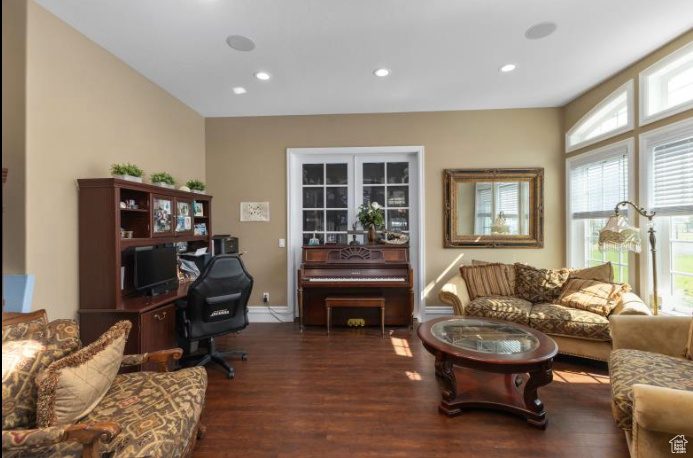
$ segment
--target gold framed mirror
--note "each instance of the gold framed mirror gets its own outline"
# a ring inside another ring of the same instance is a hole
[[[543,194],[544,176],[544,168],[509,169],[445,169],[444,174],[444,248],[543,248],[544,198]]]

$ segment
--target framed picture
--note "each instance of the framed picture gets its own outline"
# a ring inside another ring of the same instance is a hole
[[[173,201],[169,198],[153,197],[153,211],[152,215],[153,221],[153,230],[154,234],[165,234],[173,232]]]
[[[203,202],[196,202],[198,201],[194,202],[194,216],[199,217],[205,216],[204,213],[204,207],[202,203]]]
[[[176,232],[188,232],[192,231],[192,206],[191,202],[187,201],[177,201],[176,204],[177,208],[176,217]]]
[[[270,222],[270,213],[269,202],[242,202],[240,205],[240,222]]]

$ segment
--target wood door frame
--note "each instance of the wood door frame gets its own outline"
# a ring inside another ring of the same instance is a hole
[[[416,193],[418,220],[416,224],[417,232],[416,249],[417,261],[413,266],[415,279],[414,280],[415,295],[414,314],[417,319],[422,320],[425,314],[425,299],[424,295],[425,283],[425,247],[424,176],[424,146],[348,147],[304,148],[287,148],[287,241],[286,245],[287,253],[287,301],[286,310],[292,317],[297,317],[296,295],[297,287],[296,283],[295,231],[297,220],[301,215],[292,214],[292,203],[296,196],[297,185],[293,171],[298,163],[299,159],[312,156],[339,155],[362,155],[385,156],[389,154],[406,154],[413,155],[417,168],[416,179],[410,179],[410,184],[416,184],[417,188]]]

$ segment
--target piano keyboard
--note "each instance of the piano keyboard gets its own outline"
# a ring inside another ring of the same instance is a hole
[[[308,279],[309,282],[403,282],[407,280],[406,278],[402,277],[313,277]]]

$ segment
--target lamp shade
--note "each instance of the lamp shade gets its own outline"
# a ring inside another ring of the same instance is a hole
[[[631,225],[625,216],[615,214],[609,218],[604,228],[599,231],[599,247],[602,251],[611,249],[621,251],[631,251],[639,253],[641,250],[641,239],[639,230]]]
[[[509,233],[509,226],[505,217],[502,211],[501,211],[498,216],[493,222],[491,226],[491,234],[505,234]]]

